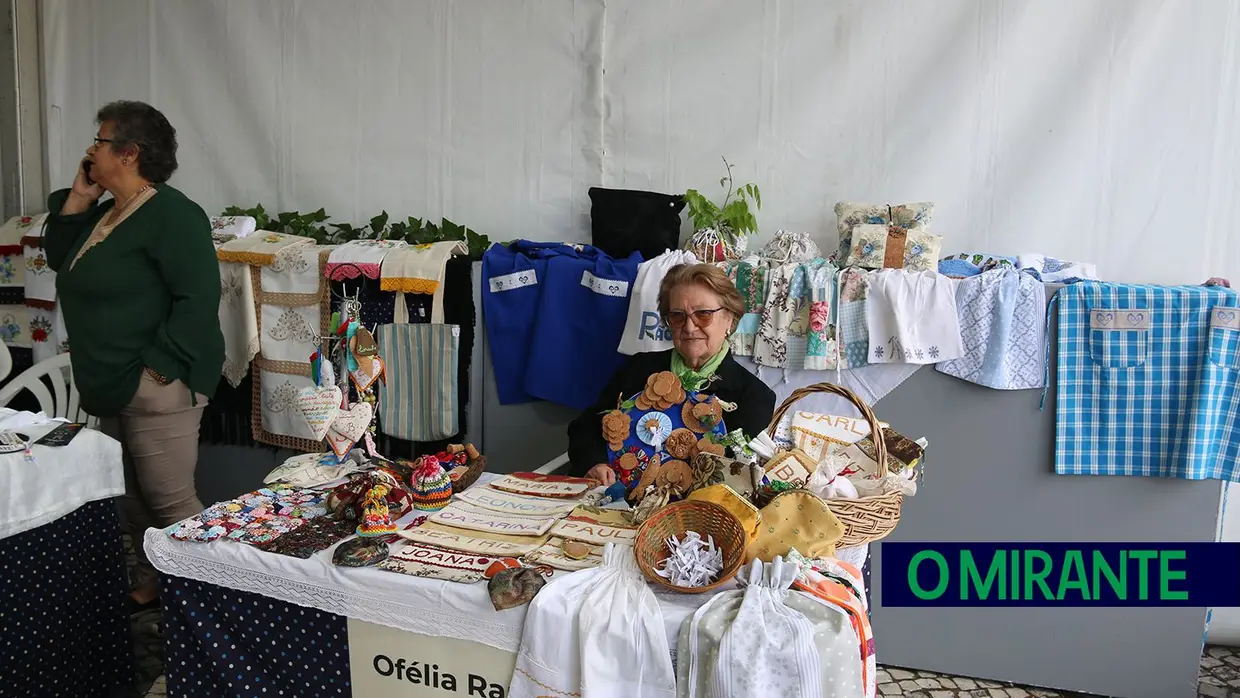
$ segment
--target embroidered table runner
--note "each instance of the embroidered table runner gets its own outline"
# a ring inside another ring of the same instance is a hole
[[[1051,301],[1058,304],[1056,470],[1057,474],[1135,475],[1240,481],[1240,298],[1234,290],[1212,287],[1131,285],[1085,282],[1063,287]]]

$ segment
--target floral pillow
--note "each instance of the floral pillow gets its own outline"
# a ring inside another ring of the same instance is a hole
[[[852,246],[844,256],[844,265],[861,267],[870,269],[901,268],[913,271],[937,270],[938,260],[942,245],[942,237],[921,229],[908,230],[883,224],[862,224],[852,228]]]
[[[855,246],[852,239],[854,230],[857,226],[865,224],[893,225],[906,229],[910,232],[926,229],[931,222],[934,206],[933,202],[923,202],[895,205],[846,202],[838,202],[835,207],[840,242],[839,259],[846,260],[850,252]]]

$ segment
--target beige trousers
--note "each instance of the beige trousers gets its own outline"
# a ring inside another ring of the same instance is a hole
[[[101,419],[100,430],[122,443],[126,492],[120,499],[121,528],[130,536],[139,563],[130,574],[134,584],[140,586],[154,579],[156,572],[147,559],[143,549],[143,537],[148,526],[164,527],[201,512],[204,507],[197,497],[195,482],[200,422],[207,399],[199,394],[196,405],[192,405],[190,390],[179,380],[164,386],[144,371],[137,391],[131,403],[116,417]]]

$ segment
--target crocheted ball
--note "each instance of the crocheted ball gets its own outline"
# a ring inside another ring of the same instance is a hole
[[[424,456],[414,473],[409,494],[415,509],[423,511],[436,511],[447,506],[451,498],[453,490],[451,479],[435,456]]]

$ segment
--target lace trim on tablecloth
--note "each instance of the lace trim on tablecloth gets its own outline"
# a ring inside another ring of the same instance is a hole
[[[165,532],[160,529],[147,529],[144,548],[151,563],[159,572],[239,591],[254,593],[294,604],[422,635],[476,642],[507,652],[516,652],[519,646],[522,626],[482,621],[456,612],[439,612],[423,607],[410,607],[393,599],[355,593],[236,566],[221,560],[200,558],[177,551]]]

